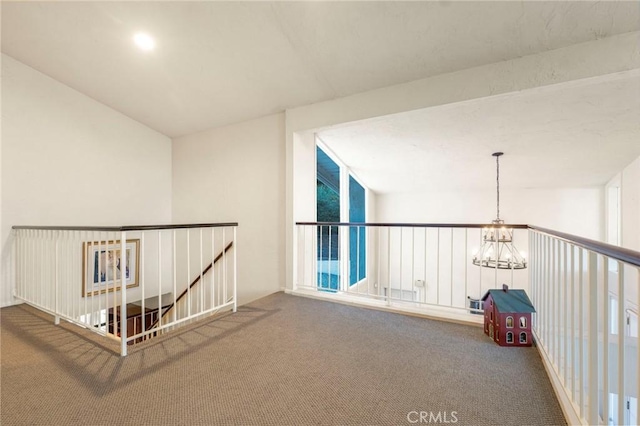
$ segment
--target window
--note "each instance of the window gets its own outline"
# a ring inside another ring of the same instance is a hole
[[[493,311],[490,311],[490,321],[493,321]]]
[[[321,149],[317,147],[316,159],[317,173],[316,212],[317,222],[340,222],[340,209],[341,205],[340,190],[340,166],[334,161]],[[338,226],[328,226],[318,226],[317,259],[317,287],[321,290],[334,292],[338,290],[340,278],[339,257],[340,238]]]
[[[493,339],[494,337],[494,329],[492,324],[490,324],[489,327],[489,337]]]
[[[527,318],[523,316],[524,317],[520,317],[519,320],[520,328],[527,328]]]
[[[519,343],[523,344],[527,343],[527,334],[525,332],[521,332],[519,336]]]
[[[514,326],[514,320],[512,316],[507,316],[506,319],[506,327],[509,328],[513,328]]]
[[[506,335],[506,343],[511,344],[513,343],[513,332],[508,331]]]
[[[335,292],[357,283],[366,278],[367,230],[364,226],[341,227],[336,225],[319,225],[317,234],[317,287],[321,290]],[[318,222],[341,222],[366,223],[366,189],[340,160],[318,140],[316,146],[316,175],[317,180],[316,201],[316,216]]]

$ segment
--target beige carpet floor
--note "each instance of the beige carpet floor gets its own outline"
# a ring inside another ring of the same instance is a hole
[[[291,296],[277,293],[240,308],[238,313],[198,323],[171,335],[141,345],[123,359],[115,352],[116,346],[72,324],[53,325],[50,317],[23,305],[0,310],[0,423],[4,425],[410,425],[423,413],[425,419],[462,425],[509,425],[564,424],[564,419],[536,348],[500,348],[489,340],[479,327],[448,323]]]

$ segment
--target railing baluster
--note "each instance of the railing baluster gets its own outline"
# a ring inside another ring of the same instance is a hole
[[[437,239],[436,262],[436,304],[440,305],[440,296],[439,298],[440,292],[440,237],[440,228],[437,228]]]
[[[356,257],[355,261],[356,277],[356,291],[359,295],[360,291],[360,284],[359,286],[360,280],[360,226],[356,226]]]
[[[203,270],[204,266],[203,261],[203,230],[204,229],[200,228],[199,237],[200,248],[199,253],[200,269],[199,267],[200,275],[199,274],[200,280],[198,284],[200,291],[199,301],[198,302],[199,308],[198,312],[201,312],[205,310],[204,299],[204,291]]]
[[[626,394],[625,389],[625,378],[626,374],[625,367],[625,326],[626,322],[625,309],[626,298],[625,297],[624,274],[624,264],[618,260],[617,264],[618,274],[617,290],[618,288],[618,337],[617,382],[618,386],[617,391],[618,395],[617,416],[617,424],[626,424],[625,417]]]
[[[187,260],[187,277],[186,281],[187,285],[187,317],[191,317],[191,286],[188,284],[191,282],[190,265],[191,261],[190,260],[190,229],[186,229],[186,238]],[[224,247],[224,241],[223,244]]]
[[[404,300],[403,293],[403,238],[404,228],[401,227],[400,230],[399,256],[399,289],[400,287],[399,294],[399,300],[402,301]]]
[[[415,258],[415,229],[413,226],[411,229],[411,286],[412,302],[416,302],[415,278],[415,274],[414,270],[415,264],[414,260]]]
[[[321,224],[318,228],[319,236],[319,254],[318,258],[321,263],[320,271],[316,279],[320,281],[319,282],[321,289],[324,289],[325,285],[324,281],[326,276],[327,284],[327,288],[331,288],[331,275],[330,273],[332,257],[332,226],[327,226],[328,230],[328,241],[327,258],[325,261],[324,250],[324,238],[323,227]]]
[[[450,248],[450,267],[451,265],[450,272],[450,302],[449,306],[453,307],[453,292],[454,288],[453,284],[454,266],[454,229],[450,228],[451,235]]]
[[[222,261],[223,281],[224,285],[223,290],[223,298],[224,304],[228,303],[228,282],[227,267],[226,250],[222,249]],[[227,245],[226,234],[226,227],[222,227],[222,231],[223,247]]]
[[[609,343],[610,327],[609,323],[610,319],[609,271],[609,266],[608,257],[604,256],[602,259],[603,263],[603,331],[603,348],[602,377],[602,388],[603,392],[602,397],[602,403],[603,409],[602,418],[607,425],[609,422],[609,376],[608,372],[609,366]]]
[[[52,231],[55,247],[54,264],[55,294],[55,313],[54,322],[56,325],[60,323],[60,316],[59,293],[60,289],[59,272],[60,274],[59,265],[59,245],[58,238],[55,238],[58,231]]]
[[[377,272],[377,289],[376,293],[379,297],[382,286],[381,281],[381,268],[382,254],[381,231],[382,227],[377,227],[377,239],[378,253],[378,257],[376,262]]]
[[[82,271],[81,265],[79,268],[74,267],[76,257],[73,248],[76,237],[77,231],[70,231],[67,235],[65,242],[64,256],[63,254],[65,268],[64,275],[64,281],[66,284],[66,288],[64,292],[66,296],[66,303],[67,307],[66,314],[66,318],[73,318],[77,320],[76,311],[76,304],[74,301],[78,300],[78,289],[81,289],[81,285],[76,287],[75,279],[76,275],[81,278],[81,274],[76,274],[77,271]]]
[[[96,304],[94,286],[94,280],[95,272],[93,275],[86,278],[87,287],[89,290],[90,303],[89,304],[89,311],[86,313],[85,320],[91,328],[95,325],[95,309]],[[101,232],[98,232],[98,261],[98,290],[99,292],[103,282],[101,265],[103,261],[102,257]],[[108,292],[108,287],[106,282],[107,272],[107,265],[104,265],[105,273],[104,282],[105,280],[105,288]],[[89,261],[93,268],[95,268],[95,261],[93,258],[93,250]],[[105,257],[104,261],[106,261],[108,254],[107,248],[105,246]],[[117,328],[114,328],[114,335],[118,335]],[[114,317],[119,319],[116,315],[114,310]],[[93,238],[91,242],[95,241]],[[114,325],[116,321],[114,318]],[[89,272],[91,269],[87,269]],[[115,298],[115,291],[114,296]]]
[[[158,326],[162,326],[162,314],[161,316],[162,308],[162,230],[157,230],[157,252],[158,264],[157,275],[158,279],[157,298],[157,322]],[[142,321],[145,322],[146,312],[144,308],[142,310]],[[144,235],[144,232],[141,233]],[[144,297],[143,300],[144,303]]]
[[[571,320],[570,324],[571,334],[570,332],[571,363],[570,378],[571,376],[570,391],[572,401],[576,401],[576,376],[575,365],[577,361],[576,356],[576,340],[575,331],[576,327],[575,320],[575,313],[576,315],[575,305],[575,250],[573,246],[571,246],[570,263],[570,289],[571,293],[570,300],[570,306]]]
[[[587,420],[588,424],[595,425],[599,424],[598,403],[598,337],[598,315],[597,266],[597,254],[588,250],[588,283],[589,299],[588,332],[587,336],[588,342],[588,415]]]
[[[121,275],[120,279],[121,287],[121,317],[120,321],[121,325],[121,356],[127,356],[127,336],[128,332],[127,327],[128,324],[127,319],[127,294],[126,277],[124,272],[126,265],[126,231],[122,231],[120,238],[120,253]],[[114,281],[114,288],[115,286],[117,277],[115,269],[115,254],[114,257],[114,271],[113,275]],[[114,291],[115,294],[115,287]]]
[[[178,316],[177,295],[177,275],[176,250],[176,229],[172,229],[172,241],[173,247],[172,258],[173,280],[173,296],[172,315],[173,321],[177,321]],[[216,228],[211,228],[213,233]],[[212,276],[215,276],[213,272],[212,270]]]
[[[468,294],[468,263],[467,259],[468,253],[468,228],[465,228],[464,241],[465,241],[464,250],[464,291],[463,300],[466,305],[467,298]],[[481,295],[477,297],[480,299]]]
[[[560,319],[560,273],[558,272],[560,269],[560,265],[558,259],[558,246],[560,242],[556,240],[553,240],[553,288],[555,297],[553,299],[553,349],[556,371],[560,376],[560,329],[559,325]]]
[[[511,263],[510,273],[510,282],[509,287],[513,287],[514,280],[514,276],[515,256],[515,250],[516,252],[515,245],[515,236],[518,230],[514,229],[512,233],[512,240],[513,246],[514,248],[512,253],[511,254],[512,258],[514,258],[514,262]],[[529,255],[531,252],[530,247],[529,249]]]
[[[584,252],[582,248],[578,248],[579,261],[578,264],[578,283],[579,303],[578,307],[579,311],[578,315],[579,317],[579,383],[579,397],[580,417],[584,419],[586,415],[585,390],[584,386],[585,382],[584,361],[584,342],[585,338],[584,331],[584,295],[583,291],[584,285],[583,275],[584,261]]]
[[[211,228],[211,288],[211,306],[212,308],[216,306],[215,296],[216,284],[216,267],[215,263],[216,253],[215,232],[215,228]],[[237,243],[234,240],[233,244]],[[304,269],[304,262],[303,267]]]
[[[549,330],[549,324],[551,312],[550,305],[550,249],[549,237],[543,234],[542,239],[542,256],[544,263],[543,269],[541,273],[541,278],[543,281],[543,322],[544,340],[547,353],[551,359],[550,346],[551,346]]]
[[[234,313],[237,312],[237,277],[238,275],[237,264],[238,247],[237,242],[237,228],[235,225],[233,228],[233,288],[233,306],[232,310]]]
[[[309,282],[310,284],[315,283],[314,289],[317,290],[318,284],[318,266],[317,257],[318,259],[317,251],[318,247],[317,240],[317,235],[318,229],[316,228],[309,229],[311,235],[309,236],[310,244],[309,256],[310,262],[310,272],[311,278]],[[315,231],[315,236],[313,235]]]
[[[427,282],[428,260],[428,232],[429,228],[425,227],[424,230],[424,253],[425,260],[424,267],[424,285],[423,289],[424,293],[424,301],[426,304],[427,300],[427,292],[428,286]]]
[[[563,353],[563,360],[564,364],[563,368],[564,376],[564,385],[568,386],[568,344],[567,340],[569,335],[567,327],[568,327],[568,293],[567,288],[568,284],[567,282],[568,278],[567,265],[567,244],[566,242],[562,244],[563,250],[563,264],[562,271],[564,272],[563,279],[563,303],[564,307],[563,314],[563,346],[564,344]]]
[[[478,269],[479,278],[478,283],[478,298],[480,298],[483,296],[482,285],[482,267],[480,266]],[[483,230],[481,227],[479,230],[479,249],[482,247],[483,243]],[[482,258],[480,258],[480,265],[483,265],[482,264]],[[482,253],[477,253],[480,254]]]
[[[370,291],[373,274],[371,266],[373,257],[372,243],[372,239],[371,234],[372,232],[370,227],[363,227],[365,234],[365,269],[366,291],[366,295],[370,297]]]

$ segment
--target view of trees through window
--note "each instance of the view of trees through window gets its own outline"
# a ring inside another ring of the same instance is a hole
[[[340,211],[339,194],[320,181],[317,181],[317,222],[340,222]]]

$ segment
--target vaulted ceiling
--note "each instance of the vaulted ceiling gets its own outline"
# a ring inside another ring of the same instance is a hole
[[[505,153],[500,162],[501,186],[508,188],[586,187],[603,185],[640,155],[640,71],[598,79],[563,84],[460,103],[451,104],[382,117],[319,132],[320,139],[373,190],[380,193],[459,189],[481,189],[495,186],[495,160],[490,153],[501,151]]]
[[[639,29],[640,10],[635,2],[467,2],[445,1],[411,2],[93,2],[2,2],[2,52],[172,138],[277,112],[294,107],[485,64],[493,63]],[[141,52],[131,43],[135,31],[146,31],[156,39],[157,47],[153,52]]]
[[[2,52],[172,138],[305,105],[441,74],[512,59],[640,30],[640,8],[635,1],[595,2],[520,1],[328,2],[10,2],[2,1]],[[502,166],[508,187],[599,186],[640,154],[640,75],[634,74],[442,106],[355,123],[321,132],[319,137],[376,192],[441,188],[469,188],[491,185],[494,165],[490,152],[506,151]],[[155,51],[141,52],[131,40],[136,31],[145,31],[156,39]]]

